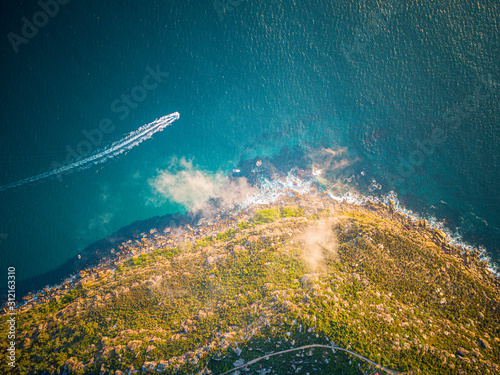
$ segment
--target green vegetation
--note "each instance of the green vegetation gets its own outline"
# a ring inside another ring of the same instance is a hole
[[[43,314],[51,313],[59,310],[65,307],[78,298],[81,294],[82,289],[80,285],[79,286],[65,294],[58,302],[55,298],[51,298],[48,303],[44,305],[40,308],[40,312]]]
[[[274,209],[264,209],[256,211],[254,216],[253,221],[256,225],[273,222],[279,219],[280,217],[280,211],[277,209],[272,208]]]
[[[281,217],[296,217],[303,216],[304,212],[304,211],[302,208],[298,207],[281,207]]]
[[[232,229],[228,229],[228,230],[222,233],[217,234],[216,239],[219,241],[225,241],[230,239],[233,238],[237,231],[237,230]]]
[[[141,255],[134,257],[133,258],[129,260],[129,265],[138,266],[145,266],[149,264],[151,259],[150,257],[149,257],[145,254],[141,254]]]
[[[246,229],[250,228],[255,225],[253,225],[247,221],[243,221],[245,222],[238,223],[238,228],[243,230]]]
[[[18,314],[18,374],[58,373],[65,367],[68,373],[85,374],[113,373],[118,370],[164,368],[166,374],[221,373],[231,370],[241,360],[248,361],[280,351],[312,344],[335,345],[351,350],[384,366],[411,374],[498,373],[500,356],[500,292],[498,280],[491,277],[474,254],[460,252],[437,238],[432,230],[414,227],[403,218],[381,210],[375,212],[358,207],[344,207],[340,214],[333,209],[318,209],[306,201],[285,206],[257,210],[251,218],[239,222],[237,228],[224,228],[216,235],[202,237],[133,257],[118,264],[116,268],[85,277],[81,283],[58,300],[53,298]],[[327,373],[362,374],[371,368],[367,363],[342,352],[315,348],[271,356],[248,367],[254,372],[266,368],[277,374],[294,373]],[[6,353],[7,337],[4,329],[0,335],[0,351]],[[0,369],[8,371],[4,357]]]
[[[285,206],[285,207],[265,209],[257,210],[254,215],[253,220],[254,225],[257,225],[267,223],[271,223],[276,221],[282,217],[296,217],[303,216],[304,212],[302,208],[294,206]],[[248,226],[243,225],[240,229],[245,229],[251,226],[247,224]]]

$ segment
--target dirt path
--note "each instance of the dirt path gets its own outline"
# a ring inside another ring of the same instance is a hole
[[[290,352],[312,348],[323,348],[343,351],[369,363],[375,367],[385,372],[390,375],[402,375],[403,373],[384,367],[372,361],[367,358],[360,355],[349,350],[335,346],[331,346],[318,344],[313,344],[295,348],[294,348],[266,355],[252,360],[240,366],[234,368],[219,375],[226,375],[241,368],[254,364],[260,361],[260,360]]]

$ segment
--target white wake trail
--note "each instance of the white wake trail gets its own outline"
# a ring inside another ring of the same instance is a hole
[[[131,132],[122,139],[113,143],[105,149],[98,150],[92,155],[86,158],[65,166],[37,175],[15,182],[6,185],[0,186],[0,191],[4,191],[10,189],[53,176],[61,174],[77,168],[85,168],[105,162],[133,148],[149,138],[157,132],[161,131],[178,119],[180,115],[177,111],[173,113],[162,117],[148,124],[144,125],[135,131]]]

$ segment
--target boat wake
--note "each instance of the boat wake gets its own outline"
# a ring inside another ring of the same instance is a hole
[[[144,125],[135,131],[130,133],[120,140],[113,143],[107,147],[96,151],[90,156],[86,158],[50,171],[8,184],[0,187],[0,192],[17,187],[71,171],[76,169],[81,170],[91,167],[91,166],[103,163],[135,147],[144,141],[152,137],[152,135],[166,128],[179,118],[179,112],[174,113],[164,116],[148,124]]]

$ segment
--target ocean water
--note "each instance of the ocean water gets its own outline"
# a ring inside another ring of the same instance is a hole
[[[161,116],[179,111],[179,120],[126,153],[88,169],[0,191],[0,271],[14,265],[18,282],[51,271],[90,245],[135,221],[190,209],[209,197],[241,161],[273,157],[278,168],[292,167],[294,159],[281,149],[298,149],[324,183],[335,190],[340,185],[367,195],[396,193],[401,205],[424,217],[434,217],[475,246],[482,245],[495,263],[500,259],[499,179],[500,59],[500,5],[494,1],[388,1],[222,1],[171,1],[98,3],[25,1],[2,6],[1,87],[0,185],[6,185],[84,158]]]

